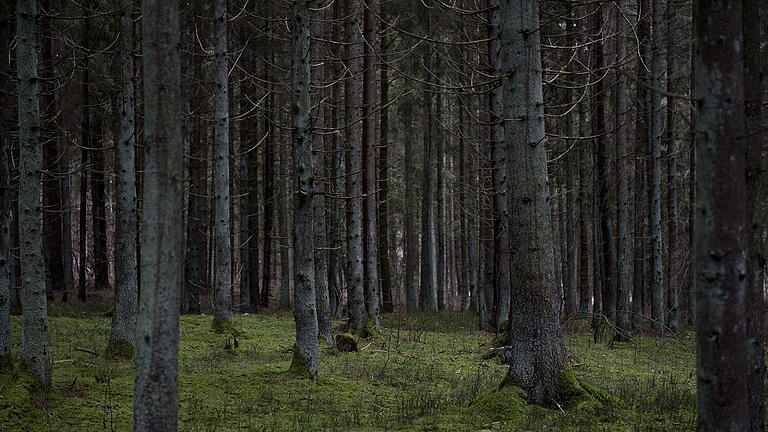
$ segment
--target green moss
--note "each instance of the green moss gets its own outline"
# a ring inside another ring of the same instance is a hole
[[[240,336],[240,331],[236,328],[232,322],[224,320],[214,320],[211,328],[215,333],[224,334],[230,334],[235,337]]]
[[[354,336],[348,332],[344,334],[337,334],[335,338],[335,344],[338,351],[343,352],[354,352],[358,351],[358,346]]]
[[[106,358],[110,358],[115,359],[117,358],[132,359],[134,354],[134,347],[129,341],[123,340],[119,340],[121,341],[111,342],[108,344],[104,354]]]
[[[467,411],[469,414],[481,416],[490,419],[508,419],[518,417],[524,414],[527,410],[526,396],[525,391],[516,386],[506,386],[499,390],[488,390],[478,395]]]
[[[10,372],[13,371],[13,359],[12,355],[9,353],[5,355],[0,355],[0,373]]]
[[[570,365],[566,365],[559,377],[557,384],[558,403],[570,410],[574,410],[578,412],[593,413],[607,407],[618,407],[622,404],[619,399],[611,396],[606,392],[588,384],[581,380]]]
[[[297,346],[295,344],[292,351],[292,357],[291,364],[289,368],[289,372],[292,377],[310,378],[315,382],[317,378],[316,375],[310,371],[310,367],[309,360],[302,355],[299,351]]]

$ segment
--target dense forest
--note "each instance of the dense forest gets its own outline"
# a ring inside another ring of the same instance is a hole
[[[8,0],[0,10],[0,430],[197,430],[521,430],[766,431],[765,295],[768,277],[768,2],[755,0],[170,0]]]

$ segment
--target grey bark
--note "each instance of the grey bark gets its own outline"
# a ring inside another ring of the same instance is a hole
[[[742,1],[697,1],[696,22],[696,103],[698,107],[696,146],[696,204],[695,234],[696,272],[696,311],[698,431],[743,431],[749,429],[747,339],[745,313],[745,301],[748,239],[744,234],[747,230],[746,177],[734,174],[745,172],[746,166],[744,83],[744,66],[741,60],[743,54]]]
[[[651,136],[650,223],[651,251],[651,315],[654,329],[658,334],[662,334],[665,321],[662,248],[661,211],[661,166],[662,162],[661,145],[663,128],[661,114],[661,94],[655,90],[651,95]],[[652,56],[651,81],[654,88],[661,88],[661,81],[663,73],[661,59],[662,27],[661,18],[661,7],[658,0],[652,0],[651,5],[653,17],[652,32]]]
[[[679,315],[679,285],[676,277],[677,271],[676,265],[677,259],[677,193],[676,183],[677,164],[675,128],[676,98],[667,98],[667,104],[665,138],[667,146],[667,210],[668,230],[666,278],[666,286],[667,300],[666,307],[668,312],[667,324],[671,331],[675,332],[680,328]],[[674,6],[668,3],[665,10],[665,23],[667,27],[666,44],[666,71],[667,79],[666,88],[668,92],[674,93],[676,89],[673,76],[675,72],[674,47],[674,31],[676,23]]]
[[[616,173],[617,183],[617,230],[618,234],[616,282],[617,294],[617,313],[616,317],[617,337],[624,340],[628,335],[630,323],[630,298],[631,282],[629,276],[629,268],[632,257],[630,238],[630,201],[629,182],[630,178],[629,163],[629,149],[627,139],[627,84],[625,75],[618,73],[616,79],[616,133],[617,169]],[[626,56],[626,9],[624,0],[618,0],[615,15],[617,30],[617,61],[621,64]]]
[[[378,180],[377,207],[379,266],[382,297],[382,308],[384,312],[394,312],[393,304],[392,281],[389,257],[390,253],[389,238],[390,234],[389,223],[389,197],[388,192],[389,184],[388,180],[389,158],[389,84],[388,67],[386,52],[388,48],[386,18],[381,21],[380,46],[380,55],[382,59],[380,67],[380,79],[381,83],[380,90],[380,130],[379,143]],[[381,14],[384,15],[384,6],[380,4]]]
[[[347,18],[345,25],[348,45],[346,50],[347,66],[349,73],[345,87],[345,124],[350,126],[346,128],[347,157],[346,162],[346,194],[348,198],[347,207],[347,277],[349,312],[349,324],[352,329],[362,331],[366,321],[366,314],[364,300],[363,238],[362,213],[362,194],[363,188],[361,172],[362,164],[362,147],[360,139],[360,129],[358,125],[360,118],[360,105],[359,101],[361,92],[360,63],[363,42],[359,30],[359,17],[361,9],[359,0],[347,0],[346,14]]]
[[[311,0],[299,0],[293,2],[291,17],[292,39],[292,79],[293,149],[294,175],[295,179],[293,195],[294,207],[294,223],[293,238],[295,269],[294,317],[296,324],[296,342],[294,348],[292,370],[296,368],[305,369],[311,380],[317,381],[318,359],[318,322],[316,308],[314,232],[313,222],[314,172],[313,167],[310,93],[311,89],[310,74],[310,8]]]
[[[290,250],[292,242],[291,239],[291,225],[289,220],[288,201],[290,199],[289,190],[291,182],[288,166],[289,165],[288,146],[281,144],[280,157],[279,179],[280,183],[280,199],[278,205],[278,214],[280,234],[279,248],[280,256],[280,286],[279,301],[278,308],[287,310],[291,308],[291,297],[290,293],[291,271]]]
[[[145,122],[144,126],[143,197],[145,203],[142,215],[141,288],[136,345],[136,365],[134,395],[134,431],[172,431],[177,429],[178,397],[178,352],[179,330],[178,320],[179,288],[183,282],[180,270],[183,263],[183,232],[178,228],[182,225],[183,211],[183,136],[182,132],[179,42],[179,6],[176,0],[143,0],[142,5],[142,32]]]
[[[576,212],[574,196],[576,192],[575,180],[577,159],[579,155],[575,147],[576,141],[572,138],[568,138],[566,142],[565,181],[565,208],[566,214],[565,241],[566,247],[565,260],[567,264],[564,279],[564,303],[566,316],[576,313],[579,307],[579,295],[577,285],[577,264],[576,253],[575,222]],[[566,137],[573,137],[574,133],[574,121],[575,109],[569,109],[566,118]],[[568,45],[574,46],[574,27],[569,19],[566,32]],[[573,102],[573,91],[569,86],[566,90],[566,103],[570,106]],[[576,9],[571,8],[570,19],[574,20]],[[569,64],[568,69],[572,69]]]
[[[125,343],[134,346],[136,335],[136,324],[138,304],[138,284],[136,247],[137,207],[135,165],[135,125],[133,72],[134,68],[133,53],[133,32],[132,1],[121,0],[119,17],[121,38],[119,49],[119,59],[121,84],[121,91],[119,99],[119,137],[115,154],[116,189],[115,204],[115,269],[115,306],[110,337],[110,346]]]
[[[546,142],[544,123],[538,1],[518,0],[502,0],[500,33],[503,70],[502,81],[504,100],[505,137],[508,153],[509,180],[518,187],[510,189],[509,202],[516,217],[510,221],[510,241],[517,246],[518,253],[511,255],[511,278],[517,282],[512,296],[509,319],[510,347],[503,353],[510,365],[506,381],[523,386],[532,401],[540,402],[548,398],[558,398],[557,382],[567,360],[560,328],[558,304],[554,281],[554,261],[547,187]]]
[[[764,339],[765,309],[764,292],[766,257],[765,233],[768,214],[766,172],[766,154],[768,154],[768,135],[765,130],[766,109],[763,105],[768,91],[768,63],[765,59],[766,49],[761,52],[761,43],[764,39],[768,19],[765,15],[768,10],[764,3],[756,0],[745,0],[743,6],[744,64],[745,124],[746,148],[746,188],[748,247],[746,270],[746,292],[745,296],[747,345],[749,432],[761,432],[765,430],[765,376]]]
[[[341,275],[341,255],[339,251],[343,243],[341,238],[339,202],[337,199],[327,199],[327,234],[330,248],[328,255],[328,268],[329,298],[331,318],[341,318],[343,311]],[[330,193],[336,196],[342,195],[342,161],[343,145],[340,133],[335,133],[327,138],[325,151],[327,159],[326,175],[330,183]],[[330,126],[337,130],[341,128],[339,111],[342,104],[342,92],[337,85],[330,89],[332,102],[326,109],[330,111]],[[336,1],[333,9],[328,11],[334,19],[338,20],[342,14],[343,8],[342,2]],[[334,62],[331,66],[333,77],[342,76],[340,62]],[[339,26],[332,26],[332,40],[339,41],[341,37]],[[330,55],[340,55],[341,50],[338,44],[329,45]]]
[[[11,295],[14,288],[11,278],[11,273],[10,269],[12,262],[10,234],[13,221],[11,209],[12,192],[11,194],[10,138],[6,133],[1,133],[0,138],[0,371],[4,371],[11,359],[11,338],[10,329]]]
[[[378,260],[379,255],[377,238],[376,181],[376,78],[374,46],[376,46],[377,28],[375,15],[378,9],[377,0],[365,0],[364,4],[363,17],[364,46],[363,79],[363,122],[362,126],[363,154],[362,158],[364,203],[363,208],[364,242],[364,285],[367,315],[377,329],[379,328],[379,283]]]
[[[214,268],[215,297],[214,304],[214,325],[223,321],[232,322],[231,271],[232,266],[230,228],[230,174],[229,170],[230,158],[229,133],[229,104],[227,44],[227,29],[228,19],[226,0],[214,0],[214,72],[215,94],[214,156],[213,187],[215,199],[215,245]]]
[[[20,161],[19,176],[19,224],[22,289],[21,295],[23,336],[21,357],[28,370],[46,391],[51,385],[51,375],[44,267],[42,252],[41,211],[41,179],[42,157],[40,137],[39,82],[37,70],[37,61],[38,13],[36,0],[17,0],[17,51],[18,103]]]

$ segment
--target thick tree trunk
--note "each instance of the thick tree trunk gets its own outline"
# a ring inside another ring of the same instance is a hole
[[[744,431],[749,429],[748,379],[747,340],[745,313],[745,300],[748,238],[743,234],[748,230],[745,177],[734,174],[746,172],[746,160],[744,85],[744,66],[740,59],[744,51],[742,28],[742,1],[727,2],[698,2],[696,16],[696,103],[698,107],[696,146],[697,181],[695,235],[696,269],[696,306],[698,431]],[[753,9],[744,13],[756,13]]]
[[[51,373],[44,267],[42,252],[41,213],[41,179],[42,157],[40,136],[39,83],[37,71],[37,41],[38,35],[37,20],[38,16],[37,3],[32,0],[17,0],[17,54],[19,145],[20,149],[19,162],[19,223],[22,289],[21,301],[23,313],[23,337],[21,357],[28,370],[46,391],[51,385]]]
[[[364,196],[363,213],[364,237],[364,284],[367,315],[377,329],[379,328],[379,300],[378,247],[377,237],[376,184],[376,75],[375,67],[376,61],[374,50],[376,44],[376,21],[375,14],[378,9],[377,0],[367,0],[364,5],[364,30],[363,103],[363,132],[362,136],[363,144],[363,192]]]
[[[136,372],[134,396],[134,431],[171,431],[177,429],[178,394],[178,344],[179,340],[178,307],[179,287],[182,283],[180,268],[183,264],[183,233],[181,229],[183,214],[183,141],[180,105],[181,91],[180,78],[178,1],[144,0],[142,4],[142,28],[144,83],[145,136],[143,194],[145,202],[142,219],[141,290],[136,343]]]
[[[746,267],[746,291],[745,295],[747,348],[749,428],[749,432],[761,432],[765,430],[765,390],[764,327],[765,323],[764,278],[766,255],[764,236],[766,231],[767,200],[766,165],[765,156],[768,151],[768,135],[763,127],[766,114],[763,105],[768,87],[768,62],[764,57],[766,50],[761,53],[761,42],[765,34],[761,35],[761,25],[764,30],[768,19],[764,15],[768,10],[761,1],[754,0],[746,0],[743,7],[744,65],[745,123],[746,149],[746,189],[748,253]]]
[[[363,255],[362,196],[363,188],[361,172],[362,164],[362,147],[360,139],[360,129],[358,125],[360,118],[360,100],[361,86],[359,60],[362,54],[362,40],[359,30],[359,18],[361,11],[360,0],[347,0],[346,9],[347,20],[345,24],[347,41],[346,59],[349,76],[345,85],[345,124],[350,126],[346,128],[347,159],[346,164],[347,225],[347,278],[349,310],[349,324],[352,329],[362,331],[366,321],[366,316],[363,278],[364,274],[363,263]]]
[[[229,170],[230,158],[229,133],[229,94],[228,83],[227,34],[228,15],[225,0],[214,0],[214,26],[215,42],[214,46],[215,120],[213,187],[215,198],[215,245],[214,268],[215,297],[214,304],[214,327],[223,322],[232,322],[231,271],[232,266],[230,228],[230,174]]]
[[[509,320],[510,345],[504,354],[510,365],[506,381],[520,385],[527,391],[531,400],[537,402],[558,397],[558,382],[567,360],[560,329],[559,314],[554,282],[554,258],[549,217],[546,156],[546,141],[544,125],[538,1],[516,0],[502,0],[501,5],[501,24],[500,33],[503,70],[502,81],[504,100],[505,138],[508,154],[509,180],[518,187],[510,189],[509,201],[516,217],[510,221],[510,241],[516,245],[519,252],[511,256],[511,278],[516,281],[515,291],[511,297]]]
[[[296,342],[294,348],[291,369],[294,373],[307,373],[312,381],[317,381],[318,359],[318,322],[316,308],[315,275],[315,262],[313,218],[314,174],[312,155],[311,111],[310,96],[311,87],[310,78],[310,0],[293,1],[291,20],[293,46],[292,51],[292,92],[293,134],[294,190],[292,194],[294,202],[294,222],[293,239],[295,266],[295,302]]]
[[[121,37],[119,49],[119,66],[121,82],[121,91],[119,99],[119,115],[120,129],[115,155],[116,188],[115,205],[116,222],[115,231],[115,306],[109,344],[116,354],[131,356],[136,338],[136,327],[138,300],[136,238],[137,208],[135,167],[135,125],[133,72],[134,68],[133,55],[133,32],[132,3],[127,0],[121,0],[119,21]],[[130,346],[130,352],[124,352],[122,348]]]
[[[661,211],[661,145],[663,129],[661,114],[661,95],[657,90],[651,93],[651,135],[650,226],[651,248],[651,314],[654,329],[658,334],[662,334],[665,321],[662,248]],[[661,88],[661,82],[663,73],[661,59],[662,26],[661,17],[661,7],[658,0],[652,0],[653,25],[652,30],[652,57],[651,80],[654,88]]]
[[[629,162],[629,149],[627,139],[626,121],[627,101],[627,86],[625,74],[618,73],[616,79],[616,132],[617,170],[616,174],[617,182],[617,228],[618,234],[617,257],[617,313],[616,318],[617,336],[620,340],[627,339],[630,325],[630,288],[629,267],[632,257],[630,238],[630,200],[629,183],[630,179]],[[626,41],[625,37],[626,19],[626,10],[624,0],[618,0],[615,15],[617,30],[617,57],[619,62],[623,62],[626,55]]]

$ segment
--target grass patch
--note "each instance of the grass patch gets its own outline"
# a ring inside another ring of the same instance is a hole
[[[639,338],[631,343],[595,344],[589,330],[565,332],[573,379],[600,404],[568,409],[548,408],[527,404],[522,390],[511,386],[498,390],[508,368],[496,360],[484,360],[494,334],[476,330],[476,317],[472,313],[444,312],[382,315],[380,333],[375,338],[356,340],[359,352],[342,353],[327,346],[320,350],[320,366],[317,383],[289,374],[296,327],[289,313],[234,315],[231,332],[218,333],[211,330],[212,316],[181,316],[180,321],[179,371],[179,431],[419,430],[446,431],[504,430],[601,431],[677,431],[695,425],[695,379],[691,334],[684,333],[680,339]],[[133,363],[130,359],[100,355],[109,338],[109,318],[94,305],[84,314],[70,308],[50,318],[50,334],[53,365],[53,389],[42,397],[23,373],[11,371],[0,374],[0,430],[28,431],[101,430],[131,431],[132,423]],[[16,362],[21,351],[20,318],[12,318],[13,357]]]

